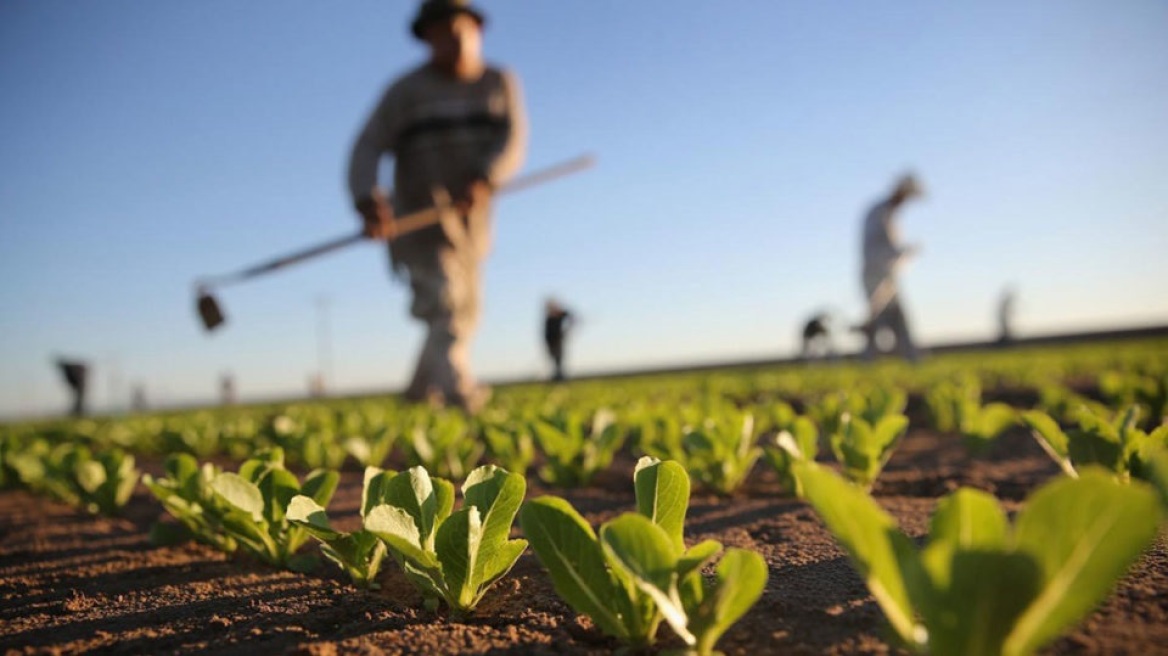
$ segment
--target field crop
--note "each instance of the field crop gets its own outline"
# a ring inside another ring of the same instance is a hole
[[[7,651],[327,651],[592,653],[631,649],[696,653],[886,653],[889,648],[936,654],[988,654],[1153,652],[1168,642],[1168,545],[1160,531],[1168,503],[1168,341],[1154,341],[948,354],[914,367],[898,362],[754,368],[502,388],[479,417],[372,397],[0,426],[0,646]],[[158,635],[142,636],[126,613],[148,618]]]

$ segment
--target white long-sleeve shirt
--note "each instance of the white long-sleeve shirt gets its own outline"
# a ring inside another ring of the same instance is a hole
[[[898,262],[906,255],[907,249],[900,243],[899,232],[895,208],[890,200],[885,200],[876,204],[868,213],[864,221],[862,254],[863,264],[863,281],[869,296],[886,279],[892,280],[891,284],[895,284],[894,272]]]

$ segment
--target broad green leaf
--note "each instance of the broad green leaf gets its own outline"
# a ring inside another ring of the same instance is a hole
[[[441,564],[442,578],[449,595],[446,600],[457,610],[462,611],[470,610],[476,600],[478,587],[473,579],[480,545],[483,538],[483,527],[478,509],[472,506],[457,511],[441,524],[436,532],[435,547],[438,559]]]
[[[411,468],[389,480],[385,489],[385,503],[400,509],[413,518],[419,537],[418,547],[428,550],[432,549],[434,529],[438,520],[439,501],[435,489],[434,483],[425,468],[419,466]]]
[[[510,571],[527,548],[528,544],[527,540],[517,539],[504,542],[488,547],[480,547],[479,559],[480,567],[480,572],[476,574],[476,583],[479,587],[480,597],[486,590]],[[486,562],[485,566],[480,564]]]
[[[601,547],[592,529],[567,501],[557,497],[543,496],[525,503],[520,514],[520,522],[523,530],[537,556],[551,576],[556,593],[578,612],[589,616],[604,633],[623,639],[633,638],[625,622],[631,620],[632,609],[622,586],[609,570]]]
[[[310,497],[302,495],[296,495],[289,504],[286,513],[286,519],[290,522],[300,524],[315,537],[325,542],[339,538],[342,534],[332,529],[325,510]]]
[[[370,466],[364,470],[361,506],[361,516],[364,517],[375,506],[385,502],[385,491],[388,481],[397,473]]]
[[[1018,414],[1011,406],[1001,403],[991,403],[981,408],[979,415],[979,423],[978,430],[979,436],[985,439],[994,439],[1017,421]]]
[[[90,460],[78,464],[75,471],[76,479],[79,486],[86,492],[92,494],[98,491],[108,478],[104,467],[97,461]]]
[[[677,586],[677,557],[669,537],[662,528],[643,515],[635,513],[625,513],[601,527],[600,539],[605,554],[612,563],[632,579],[638,590],[652,598],[659,610],[678,636],[692,646],[697,641],[687,628],[688,621]]]
[[[327,505],[334,494],[339,482],[339,473],[331,470],[315,470],[309,473],[300,489],[300,493],[311,498],[317,503],[323,506]]]
[[[1041,584],[1041,575],[1036,561],[1030,555],[1003,551],[930,549],[926,549],[925,560],[934,558],[946,561],[933,563],[930,569],[941,569],[948,573],[944,581],[933,581],[933,586],[925,598],[916,598],[928,631],[928,646],[931,653],[958,656],[997,656],[1002,653],[1002,646],[1018,617],[1037,595]]]
[[[263,521],[264,499],[259,487],[236,474],[228,472],[217,474],[211,485],[216,494],[232,506],[249,515],[253,521],[258,522]]]
[[[684,524],[690,493],[690,481],[685,469],[678,463],[671,461],[662,461],[646,456],[638,461],[634,474],[635,492],[638,511],[663,529],[673,545],[675,555],[681,555],[685,549],[683,537]]]
[[[898,529],[893,519],[885,513],[867,493],[849,484],[830,471],[811,463],[796,463],[796,475],[803,488],[805,497],[849,556],[855,568],[864,580],[894,629],[907,644],[916,644],[919,640],[919,631],[915,622],[900,564],[900,558],[915,557],[915,550],[911,543]]]
[[[365,518],[365,529],[386,542],[389,547],[403,557],[415,561],[423,567],[434,567],[438,562],[422,545],[421,536],[413,516],[407,510],[394,506],[383,504],[372,509]]]
[[[601,526],[600,539],[607,555],[620,564],[634,577],[650,583],[663,590],[668,590],[676,574],[678,557],[673,552],[672,544],[664,530],[645,516],[635,513],[625,513]]]
[[[1162,449],[1152,454],[1148,459],[1149,481],[1155,488],[1160,496],[1161,501],[1164,508],[1168,508],[1168,449]]]
[[[1102,431],[1078,429],[1072,429],[1068,435],[1068,451],[1070,459],[1077,469],[1090,465],[1097,465],[1105,468],[1115,473],[1121,473],[1127,469],[1123,460],[1123,448],[1113,431]]]
[[[677,561],[676,570],[679,578],[683,578],[700,569],[714,560],[723,547],[720,542],[713,540],[705,540],[686,551]]]
[[[485,466],[472,471],[464,485],[464,506],[477,507],[482,516],[482,538],[475,564],[473,582],[475,587],[489,585],[510,570],[527,544],[508,540],[513,522],[525,495],[526,483],[523,477],[494,466]]]
[[[300,493],[300,484],[295,475],[285,469],[273,468],[260,478],[258,486],[264,499],[264,517],[271,524],[280,524],[284,519],[284,512],[294,496]]]
[[[697,653],[703,655],[712,654],[714,646],[724,633],[748,611],[760,598],[765,588],[768,576],[768,569],[762,555],[743,549],[733,548],[728,550],[716,568],[716,580],[699,607],[690,611],[689,627],[696,638]]]
[[[526,482],[522,476],[510,473],[500,467],[489,465],[474,469],[463,484],[464,505],[477,507],[482,516],[483,532],[484,540],[492,543],[506,540],[510,533],[512,522],[522,503],[526,490]]]
[[[1061,479],[1047,485],[1032,495],[1016,520],[1015,533],[1017,551],[1034,557],[1040,563],[1043,584],[1041,593],[1021,618],[1006,643],[1003,653],[1011,655],[1031,654],[1085,616],[1101,601],[1155,537],[1162,517],[1157,497],[1151,489],[1138,481],[1126,486],[1118,484],[1104,472],[1087,470],[1077,479]]]
[[[194,456],[184,453],[168,455],[164,463],[164,469],[168,476],[180,485],[193,478],[197,477],[199,469],[198,463]]]
[[[929,539],[929,547],[943,545],[952,550],[1001,550],[1006,548],[1009,529],[1008,521],[996,499],[991,495],[977,490],[965,488],[957,491],[940,502],[931,520]]]
[[[1063,470],[1067,474],[1073,477],[1077,475],[1070,459],[1068,437],[1055,421],[1047,413],[1040,410],[1034,410],[1021,413],[1021,422],[1031,429],[1031,433],[1039,444]]]

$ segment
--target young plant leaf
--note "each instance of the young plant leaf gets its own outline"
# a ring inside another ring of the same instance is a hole
[[[1078,480],[1065,479],[1049,484],[1031,496],[1016,521],[1015,540],[1017,550],[1038,560],[1042,575],[1042,592],[1019,620],[1004,647],[1003,653],[1009,655],[1027,654],[1035,651],[1083,617],[1108,595],[1115,583],[1156,536],[1162,513],[1156,495],[1149,487],[1137,482],[1127,486],[1119,485],[1104,472],[1086,470]]]
[[[796,463],[795,473],[803,488],[806,500],[811,504],[848,555],[859,574],[865,581],[893,628],[904,642],[911,645],[921,643],[921,630],[915,619],[901,567],[901,561],[915,561],[918,557],[912,544],[897,528],[895,521],[883,511],[866,492],[848,484],[830,471],[811,463]]]
[[[550,574],[556,593],[578,612],[589,616],[604,633],[625,640],[647,642],[652,636],[634,635],[630,629],[634,611],[622,585],[610,571],[601,547],[593,530],[568,502],[558,497],[544,496],[525,503],[520,514],[520,524],[538,558]]]
[[[703,656],[714,653],[713,647],[726,631],[746,613],[761,597],[767,583],[768,569],[762,555],[743,549],[733,548],[728,550],[716,567],[716,580],[705,593],[699,605],[688,610],[688,627],[696,639],[695,647],[698,654]]]
[[[683,531],[690,493],[690,482],[685,470],[680,464],[672,461],[663,462],[646,455],[638,461],[634,474],[635,493],[638,511],[663,529],[673,545],[675,553],[679,554],[684,551]]]

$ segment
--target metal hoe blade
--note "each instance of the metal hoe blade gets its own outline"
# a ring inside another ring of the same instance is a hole
[[[197,293],[197,311],[202,321],[204,328],[208,331],[213,331],[225,322],[225,317],[217,301],[211,293],[205,289],[200,289]]]

